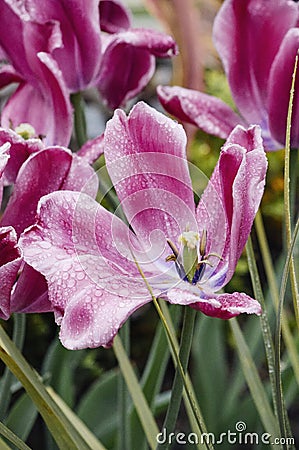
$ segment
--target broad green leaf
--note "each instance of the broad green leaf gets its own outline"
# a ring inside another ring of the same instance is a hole
[[[157,444],[156,437],[159,431],[150,409],[142,391],[134,371],[120,340],[119,336],[116,336],[114,340],[113,348],[120,367],[120,369],[124,377],[132,399],[137,411],[149,444],[151,449],[155,449]]]
[[[94,435],[81,420],[55,392],[50,386],[47,390],[51,397],[55,402],[67,418],[77,431],[78,433],[88,445],[88,448],[95,450],[106,450],[104,446],[98,441]],[[80,450],[82,448],[78,447]]]
[[[36,407],[28,395],[25,392],[15,403],[10,410],[7,420],[5,422],[6,426],[10,429],[23,440],[26,441],[27,438],[34,424],[38,414]]]
[[[279,437],[279,427],[269,403],[269,401],[255,364],[251,356],[249,349],[236,319],[230,319],[229,323],[233,332],[238,353],[242,366],[244,375],[251,393],[252,398],[255,404],[266,431],[271,434],[271,436]]]
[[[225,344],[226,340],[226,322],[202,315],[198,321],[196,327],[193,341],[192,358],[192,369],[193,379],[196,380],[195,388],[197,396],[201,399],[201,405],[207,426],[212,432],[223,432],[223,414],[219,414],[219,405],[225,405],[225,396],[228,384],[228,375]]]
[[[7,366],[18,379],[33,401],[42,416],[57,444],[60,450],[92,450],[95,448],[90,446],[86,440],[82,437],[74,423],[65,414],[49,394],[35,371],[30,366],[17,348],[0,326],[0,357]]]
[[[49,348],[43,363],[42,369],[42,373],[45,378],[49,379],[49,383],[53,388],[70,407],[74,407],[75,391],[74,374],[77,366],[85,351],[71,351],[62,346],[62,345],[57,337],[52,343]]]
[[[13,444],[20,450],[31,450],[29,446],[28,446],[15,434],[1,422],[0,423],[0,434],[3,436]],[[3,449],[5,448],[6,444],[4,444]],[[2,446],[2,444],[0,441],[0,445]],[[3,448],[1,447],[0,447],[1,449]]]
[[[116,437],[116,430],[119,419],[119,411],[117,411],[117,384],[118,372],[113,370],[102,375],[88,390],[82,398],[76,410],[78,416],[86,423],[89,428],[107,447],[112,448],[114,442]]]

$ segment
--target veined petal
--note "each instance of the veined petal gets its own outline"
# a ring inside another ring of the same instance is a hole
[[[206,315],[223,319],[229,319],[242,313],[253,314],[260,315],[262,311],[259,303],[244,293],[240,293],[236,292],[232,294],[228,294],[226,293],[217,295],[212,292],[207,293],[197,287],[184,282],[181,282],[179,286],[172,289],[167,292],[168,302],[176,304],[187,305],[206,314]]]
[[[22,259],[20,250],[17,244],[17,237],[13,227],[0,227],[0,283],[1,287],[0,294],[0,317],[4,319],[9,319],[11,312],[10,304],[11,290],[16,280],[18,271],[20,267]]]
[[[133,234],[127,226],[85,194],[66,191],[49,194],[41,199],[39,207],[37,224],[26,230],[20,238],[20,245],[24,252],[26,262],[46,277],[49,290],[49,299],[53,306],[57,321],[61,326],[61,340],[69,348],[95,347],[101,345],[108,346],[121,325],[134,310],[151,300],[145,285],[132,258],[131,252],[138,244]]]
[[[2,203],[3,189],[3,173],[6,167],[10,156],[9,155],[10,144],[8,143],[1,145],[0,150],[0,208]]]
[[[247,130],[238,125],[230,135],[222,149],[219,160],[215,168],[208,185],[199,203],[197,210],[197,218],[200,229],[205,229],[207,233],[207,245],[206,252],[217,253],[222,259],[215,257],[212,262],[214,267],[206,266],[206,272],[210,288],[218,289],[226,284],[233,274],[238,260],[248,238],[264,189],[267,162],[261,136],[261,129],[257,126],[250,126]],[[222,274],[225,269],[226,275]]]
[[[11,313],[15,312],[20,313],[40,313],[53,311],[52,306],[48,299],[48,287],[45,278],[39,272],[35,271],[32,267],[25,263],[24,264],[21,273],[18,279],[14,290],[11,296]]]
[[[97,137],[86,142],[80,149],[77,153],[77,155],[86,160],[89,164],[93,164],[104,152],[104,132],[102,135],[98,136]]]
[[[267,104],[271,97],[267,97],[267,89],[271,65],[285,35],[290,28],[296,26],[299,15],[298,5],[294,2],[282,0],[270,0],[266,1],[254,0],[246,0],[241,2],[237,0],[227,0],[223,4],[214,22],[214,42],[222,60],[234,99],[239,110],[249,123],[261,123],[266,116]]]
[[[155,68],[155,56],[162,58],[174,56],[177,52],[177,48],[173,39],[169,36],[152,30],[140,29],[131,29],[128,31],[112,35],[106,40],[106,45],[102,60],[101,69],[97,86],[105,102],[113,109],[124,104],[129,99],[133,97],[144,88],[152,76]]]
[[[208,133],[223,138],[227,138],[230,133],[237,124],[244,124],[243,119],[237,114],[226,104],[221,100],[215,97],[197,91],[176,86],[158,86],[157,91],[160,102],[167,112],[184,122],[190,123],[198,127]]]
[[[0,179],[1,179],[5,168],[6,168],[8,161],[10,157],[9,150],[10,152],[10,143],[8,142],[1,142],[0,145]],[[1,137],[1,133],[0,131],[0,135]],[[0,203],[1,205],[1,201]]]
[[[153,260],[171,253],[166,241],[167,237],[177,244],[178,236],[189,226],[192,231],[197,231],[197,226],[195,218],[193,194],[185,152],[186,138],[183,127],[140,101],[131,111],[128,118],[122,110],[116,110],[113,118],[107,123],[104,140],[104,152],[108,171],[121,203],[123,209],[130,224],[145,247],[151,253]]]
[[[25,228],[34,223],[37,205],[40,198],[47,193],[61,189],[68,175],[72,162],[72,156],[70,152],[58,147],[55,148],[45,149],[31,155],[23,165],[20,170],[15,183],[13,192],[8,203],[1,220],[2,225],[14,225],[17,232],[19,235]]]
[[[229,263],[226,282],[232,277],[238,260],[242,252],[250,233],[254,218],[258,209],[264,190],[267,165],[267,161],[263,144],[260,127],[256,126],[252,126],[247,130],[241,127],[237,127],[231,134],[227,142],[224,146],[222,150],[219,162],[219,174],[221,182],[223,195],[223,201],[226,213],[230,231],[227,242],[226,250],[229,251]]]
[[[68,87],[72,92],[76,92],[85,89],[93,80],[98,74],[101,56],[101,41],[99,19],[98,1],[94,0],[48,0],[44,3],[37,0],[26,0],[26,7],[31,17],[41,23],[43,27],[50,21],[57,21],[61,33],[62,45],[57,46],[51,53],[57,62]]]
[[[43,142],[39,139],[25,139],[21,136],[12,130],[3,128],[0,128],[0,145],[6,143],[10,144],[9,156],[9,160],[6,166],[5,171],[5,182],[8,184],[14,183],[21,165],[27,160],[30,155],[44,148]]]
[[[8,64],[6,64],[0,68],[0,89],[1,89],[12,83],[17,83],[22,81],[22,77],[18,74],[12,66]]]
[[[134,291],[126,298],[101,290],[95,285],[89,283],[86,287],[82,288],[76,293],[72,297],[65,307],[64,315],[61,321],[60,339],[62,343],[66,348],[74,350],[85,348],[93,348],[101,346],[110,347],[116,334],[121,326],[136,309],[151,301],[151,297],[148,295],[143,298],[134,298]]]
[[[200,311],[209,316],[216,317],[222,319],[229,319],[243,313],[261,315],[262,311],[260,304],[254,299],[244,293],[234,292],[236,293],[229,294],[223,293],[225,294],[214,295],[214,297],[209,297],[210,304],[208,301],[206,303],[198,302],[189,305],[192,307]],[[213,300],[218,302],[219,306],[215,306]]]
[[[1,125],[6,128],[10,128],[11,124],[15,128],[22,123],[30,123],[34,128],[38,135],[44,136],[44,142],[48,145],[68,145],[69,143],[72,130],[72,109],[70,103],[68,94],[62,76],[55,63],[50,56],[41,52],[38,56],[41,62],[40,67],[41,72],[40,77],[40,88],[27,83],[21,83],[17,90],[10,98],[4,107],[1,118]]]
[[[130,11],[118,0],[100,0],[99,4],[100,18],[100,24],[101,30],[110,33],[117,33],[129,29],[131,24],[131,18]]]
[[[278,51],[271,68],[269,83],[269,124],[270,130],[275,139],[283,145],[285,144],[286,128],[288,110],[291,84],[295,61],[295,57],[298,51],[299,45],[299,28],[292,28],[286,35]],[[295,83],[295,89],[292,115],[291,138],[291,146],[295,148],[299,147],[299,82],[297,75]],[[279,91],[279,96],[276,95]]]

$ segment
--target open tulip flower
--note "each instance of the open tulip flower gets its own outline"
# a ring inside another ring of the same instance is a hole
[[[176,86],[172,87],[159,87],[158,92],[160,100],[166,110],[183,121],[189,122],[209,133],[225,139],[237,124],[247,125],[253,123],[260,124],[266,150],[276,150],[283,147],[285,143],[286,123],[292,77],[296,54],[299,47],[299,4],[289,0],[225,0],[214,22],[214,44],[221,58],[234,101],[239,111],[240,116],[221,100],[210,95]],[[299,82],[297,76],[291,133],[291,147],[299,147]]]
[[[152,300],[151,296],[139,271],[140,267],[156,295],[170,302],[190,306],[211,316],[227,319],[242,313],[262,313],[259,303],[244,293],[218,293],[231,278],[249,234],[263,191],[267,164],[259,127],[253,126],[246,130],[240,126],[234,129],[222,149],[218,164],[196,208],[185,154],[186,136],[183,127],[140,101],[132,110],[128,118],[122,110],[117,110],[107,125],[104,140],[104,151],[108,170],[130,227],[84,193],[65,191],[55,192],[45,196],[39,202],[36,224],[25,230],[19,241],[26,262],[46,277],[51,301],[57,322],[61,326],[60,337],[66,347],[72,349],[110,345],[119,328],[134,311]]]

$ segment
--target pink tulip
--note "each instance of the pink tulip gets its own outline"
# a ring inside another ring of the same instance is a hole
[[[190,306],[212,316],[226,319],[245,312],[261,314],[260,304],[244,293],[218,293],[231,278],[248,236],[263,193],[267,163],[258,125],[245,129],[240,126],[234,129],[222,149],[218,163],[198,206],[196,207],[185,153],[186,136],[182,126],[143,103],[138,103],[127,117],[123,111],[117,110],[107,125],[104,140],[104,152],[108,171],[131,228],[84,193],[61,191],[44,196],[39,203],[36,224],[25,230],[19,241],[27,263],[46,277],[49,289],[49,299],[53,307],[57,323],[61,326],[60,337],[66,347],[72,349],[110,345],[119,328],[136,309],[151,301],[151,297],[135,263],[137,261],[156,295],[170,302]]]

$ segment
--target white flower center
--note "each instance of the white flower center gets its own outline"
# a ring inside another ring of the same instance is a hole
[[[33,126],[28,123],[21,123],[20,125],[16,127],[14,131],[18,134],[24,139],[27,140],[36,136],[36,132]]]

